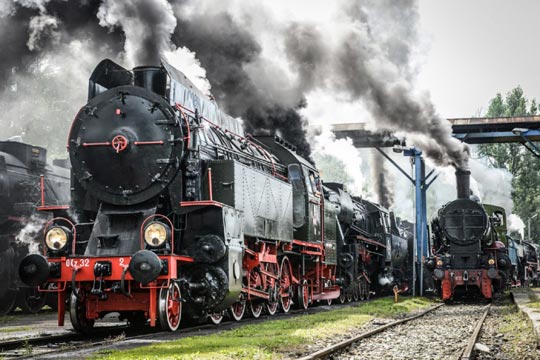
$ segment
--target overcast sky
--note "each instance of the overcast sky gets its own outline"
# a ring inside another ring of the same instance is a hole
[[[540,18],[540,0],[535,0],[420,0],[421,32],[422,37],[419,51],[421,55],[419,85],[430,91],[433,101],[442,117],[468,117],[484,113],[490,100],[497,92],[506,93],[517,85],[521,85],[527,97],[540,99]]]

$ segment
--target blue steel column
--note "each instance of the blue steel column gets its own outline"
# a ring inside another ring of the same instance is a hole
[[[414,157],[415,173],[415,178],[413,179],[396,163],[385,153],[381,149],[375,148],[410,180],[415,185],[415,212],[416,216],[415,227],[415,238],[413,251],[416,258],[413,265],[413,296],[416,296],[416,282],[420,278],[419,291],[421,297],[423,294],[423,255],[427,256],[428,252],[427,225],[427,210],[426,193],[431,183],[438,177],[436,176],[427,184],[424,168],[424,163],[421,150],[414,148],[409,148],[403,149],[403,155],[409,157]]]
[[[415,192],[416,204],[415,208],[416,216],[416,262],[418,271],[417,271],[419,282],[420,296],[422,296],[422,268],[421,263],[423,243],[424,222],[422,208],[423,210],[422,185],[422,175],[421,156],[422,152],[414,148],[415,164]]]
[[[419,272],[420,276],[420,296],[424,295],[423,294],[424,267],[423,265],[428,253],[428,241],[427,218],[427,201],[426,196],[427,190],[425,170],[425,162],[421,157],[420,161],[421,173],[421,194],[422,200],[421,215],[423,223],[422,222],[421,242],[422,246],[421,246],[419,262],[420,270]]]

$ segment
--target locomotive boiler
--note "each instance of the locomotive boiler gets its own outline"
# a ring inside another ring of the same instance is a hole
[[[46,149],[16,141],[0,141],[0,275],[3,280],[0,289],[0,314],[7,314],[17,306],[21,307],[24,312],[36,312],[40,310],[47,300],[47,293],[40,293],[33,287],[24,286],[20,281],[17,270],[19,262],[30,252],[37,252],[40,244],[33,239],[45,224],[47,220],[46,214],[35,210],[45,204],[56,205],[69,202],[69,170],[62,166],[66,165],[61,161],[56,161],[52,164],[46,164]]]
[[[456,173],[458,198],[439,209],[437,216],[432,222],[432,235],[433,257],[427,260],[426,265],[433,273],[434,280],[440,291],[443,300],[450,300],[458,293],[462,293],[466,296],[472,296],[480,293],[484,299],[492,299],[494,291],[500,291],[504,289],[509,278],[511,262],[508,256],[506,234],[506,215],[503,208],[492,205],[482,204],[475,199],[471,199],[469,185],[470,171],[459,169]]]
[[[293,146],[278,136],[255,137],[245,134],[239,121],[220,111],[215,103],[197,89],[182,73],[165,62],[159,67],[139,67],[129,71],[109,60],[103,60],[90,76],[88,102],[77,115],[70,130],[68,147],[72,168],[72,198],[69,216],[56,215],[45,231],[46,256],[29,255],[20,264],[20,275],[27,283],[45,288],[51,283],[58,292],[59,325],[63,325],[65,301],[68,295],[71,322],[77,331],[91,331],[95,321],[110,312],[117,312],[132,324],[149,323],[173,331],[178,328],[183,314],[192,316],[211,315],[217,322],[226,309],[236,321],[247,313],[256,318],[264,311],[272,315],[280,309],[287,313],[293,303],[305,309],[314,301],[331,301],[346,292],[356,297],[368,297],[372,280],[386,277],[394,283],[401,280],[394,276],[406,247],[392,228],[388,211],[353,198],[339,185],[324,187],[315,166],[297,154]],[[392,265],[392,246],[396,248],[397,266]]]

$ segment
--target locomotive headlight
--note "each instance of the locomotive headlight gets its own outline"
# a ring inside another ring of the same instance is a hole
[[[68,242],[69,238],[69,231],[63,227],[58,226],[54,226],[49,229],[46,234],[45,239],[46,246],[52,251],[59,251],[65,248]]]
[[[438,265],[436,266],[442,267],[443,265],[443,261],[439,259],[440,260],[437,260],[436,264]]]
[[[495,264],[495,260],[491,258],[488,260],[488,264],[491,266],[493,266]]]
[[[156,221],[152,222],[145,227],[144,234],[144,239],[147,245],[151,247],[156,248],[163,246],[166,241],[170,238],[170,228],[166,225],[160,222]]]

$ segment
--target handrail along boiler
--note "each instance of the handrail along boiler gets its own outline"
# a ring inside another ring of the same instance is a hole
[[[109,60],[103,60],[90,77],[88,103],[80,110],[70,129],[68,148],[72,165],[72,217],[57,217],[46,231],[47,255],[24,258],[19,271],[28,282],[41,285],[56,282],[59,293],[59,325],[63,324],[64,303],[69,289],[70,317],[76,330],[86,332],[106,313],[118,312],[132,323],[149,322],[168,330],[177,330],[183,313],[195,316],[219,313],[226,310],[238,321],[247,311],[257,318],[263,310],[273,314],[280,308],[287,313],[293,302],[305,308],[315,300],[331,301],[346,293],[356,298],[369,296],[372,277],[400,274],[401,259],[393,268],[390,253],[394,236],[402,259],[407,248],[397,230],[388,229],[388,237],[369,233],[380,229],[373,226],[361,230],[361,216],[372,219],[374,214],[392,215],[379,207],[361,215],[359,202],[338,186],[324,187],[314,166],[296,153],[294,147],[278,136],[254,137],[244,134],[239,121],[223,113],[180,72],[165,62],[159,67],[139,67],[129,71]],[[368,264],[375,264],[376,271],[367,272]],[[350,271],[350,257],[354,259],[355,271]]]

